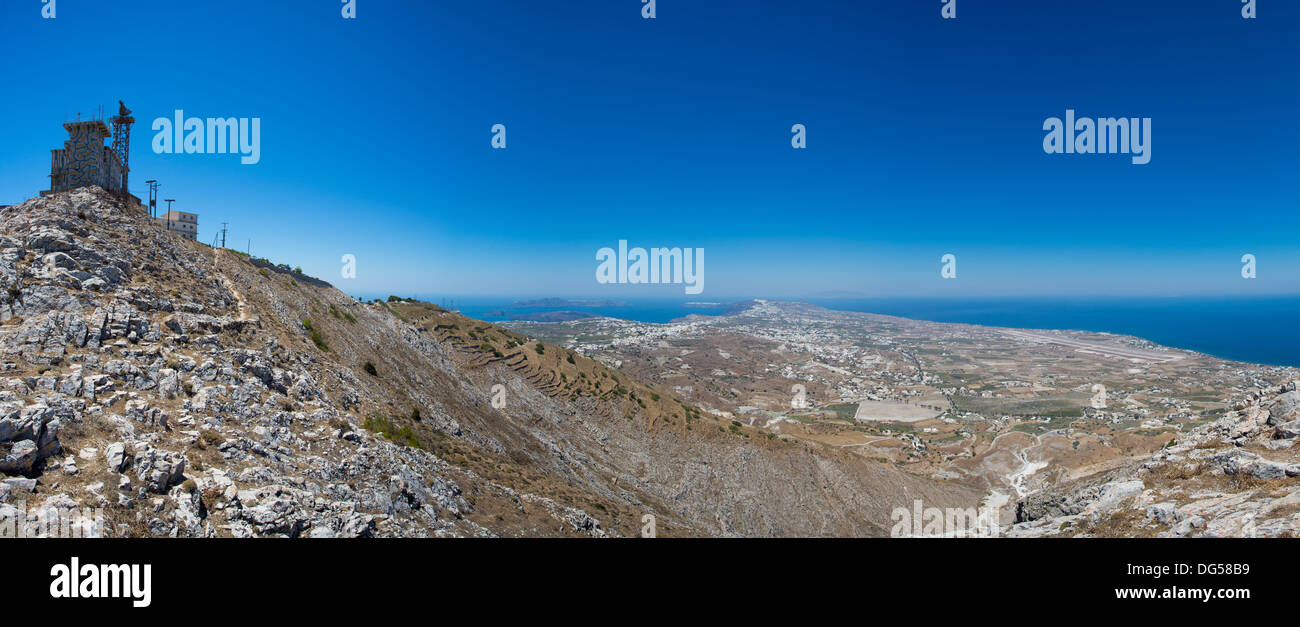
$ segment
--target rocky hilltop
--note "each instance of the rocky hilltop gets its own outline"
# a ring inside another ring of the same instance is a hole
[[[885,535],[892,510],[920,499],[936,507],[972,507],[982,495],[967,487],[917,476],[832,449],[759,434],[714,417],[581,355],[436,308],[437,324],[413,318],[419,311],[356,301],[325,283],[236,253],[176,237],[98,188],[85,188],[27,201],[0,211],[0,494],[0,518],[36,520],[71,507],[102,514],[75,521],[84,533],[111,536],[632,536],[654,515],[658,535]]]
[[[1176,438],[1147,461],[1033,495],[1017,504],[1017,522],[1008,535],[1024,537],[1051,535],[1085,536],[1236,537],[1295,537],[1300,531],[1300,447],[1295,446],[1300,436],[1300,380],[1250,393],[1225,416]]]

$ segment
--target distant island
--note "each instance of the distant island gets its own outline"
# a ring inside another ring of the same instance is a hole
[[[488,318],[503,318],[513,321],[554,322],[564,322],[589,318],[600,317],[596,314],[569,310],[520,314],[498,309],[486,312],[484,316]]]
[[[526,308],[555,307],[624,307],[629,304],[623,301],[603,300],[583,300],[556,298],[552,297],[539,299],[518,301],[512,303],[511,307]]]
[[[703,314],[691,313],[686,316],[673,319],[671,322],[683,322],[711,318],[719,316],[733,316],[744,312],[756,306],[761,301],[757,300],[744,301],[731,303],[712,303],[700,302],[684,303],[685,307],[716,309],[723,309],[719,313],[707,315]]]

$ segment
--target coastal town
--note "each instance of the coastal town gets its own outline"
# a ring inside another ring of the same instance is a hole
[[[1157,450],[1180,434],[1224,416],[1233,399],[1274,382],[1296,378],[1297,369],[1234,362],[1154,344],[1140,338],[1100,333],[1030,330],[928,322],[878,315],[830,310],[803,303],[757,300],[724,316],[692,315],[664,325],[603,318],[547,323],[516,321],[502,325],[571,348],[645,380],[654,381],[714,414],[762,432],[839,448],[923,474],[978,483],[993,489],[1024,493],[1037,486],[1114,467]]]

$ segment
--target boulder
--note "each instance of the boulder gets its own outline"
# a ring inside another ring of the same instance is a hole
[[[1300,420],[1294,420],[1283,423],[1277,425],[1273,435],[1274,439],[1287,439],[1300,437]]]
[[[136,477],[142,482],[147,490],[156,493],[167,493],[169,488],[182,480],[186,462],[185,457],[177,453],[156,449],[144,441],[136,444],[134,465]]]
[[[104,454],[108,463],[108,467],[111,472],[122,472],[125,466],[125,445],[120,442],[108,445]]]
[[[1278,396],[1275,402],[1269,406],[1270,416],[1267,423],[1271,426],[1275,426],[1295,420],[1300,417],[1300,391],[1290,391]]]
[[[0,444],[0,472],[8,474],[26,474],[31,472],[33,464],[37,461],[38,448],[35,442],[31,440],[21,440],[11,444]]]
[[[175,399],[181,392],[181,380],[175,369],[164,368],[159,371],[158,387],[158,391],[160,395],[167,399]]]

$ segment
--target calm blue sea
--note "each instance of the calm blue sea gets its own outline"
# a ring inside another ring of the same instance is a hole
[[[1138,336],[1163,345],[1197,351],[1227,359],[1263,364],[1300,366],[1300,296],[1264,297],[1233,297],[971,299],[955,300],[925,299],[805,299],[811,303],[831,309],[892,315],[913,319],[1020,328],[1085,330]],[[456,308],[466,315],[490,321],[503,321],[507,317],[488,313],[520,313],[568,310],[659,324],[693,313],[709,315],[721,313],[725,308],[687,307],[688,300],[624,300],[626,307],[586,307],[580,306],[523,308],[511,307],[518,297],[456,297]],[[443,297],[425,297],[420,299],[442,304]]]
[[[1078,330],[1133,335],[1163,345],[1196,351],[1231,360],[1274,365],[1300,366],[1300,296],[1268,297],[1105,298],[982,300],[915,300],[881,299],[809,301],[830,309],[871,312],[923,320],[1021,328]]]

